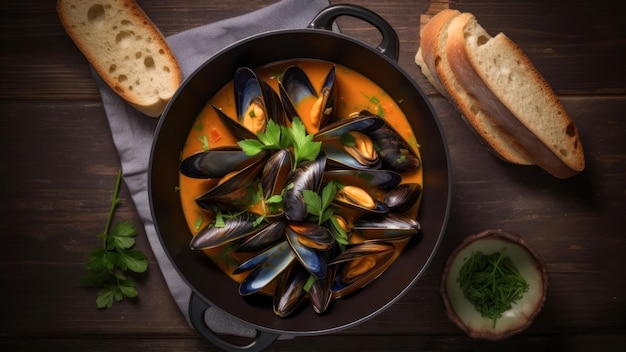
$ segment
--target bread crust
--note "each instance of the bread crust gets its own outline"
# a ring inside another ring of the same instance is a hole
[[[57,11],[61,23],[72,40],[104,82],[116,93],[131,105],[148,116],[158,117],[178,88],[182,80],[182,74],[177,60],[161,33],[137,3],[133,0],[57,0]],[[143,60],[142,67],[144,71],[138,71],[136,61]],[[130,77],[134,78],[132,83]]]
[[[416,57],[416,63],[421,66],[424,73],[439,92],[446,97],[461,114],[464,120],[481,140],[495,155],[504,160],[515,164],[530,165],[535,163],[528,154],[509,133],[503,130],[494,123],[492,118],[476,104],[475,100],[469,95],[464,87],[460,85],[452,73],[445,54],[445,40],[448,26],[453,19],[461,14],[459,10],[445,9],[436,14],[424,27],[420,36],[420,49]]]
[[[546,116],[546,119],[554,119],[564,127],[561,133],[567,134],[571,142],[571,150],[566,151],[567,157],[562,155],[561,151],[553,148],[541,129],[513,113],[512,103],[507,101],[498,90],[489,85],[489,77],[481,70],[476,58],[470,54],[466,41],[465,28],[470,21],[476,21],[472,13],[463,13],[452,20],[448,28],[448,38],[446,48],[447,59],[457,79],[479,103],[482,109],[494,118],[495,122],[510,133],[530,154],[537,164],[557,178],[568,178],[578,173],[584,169],[584,157],[576,128],[557,98],[555,94],[519,47],[501,32],[498,36],[512,50],[519,61],[534,77],[534,89],[538,89],[550,99],[555,110],[554,116]]]

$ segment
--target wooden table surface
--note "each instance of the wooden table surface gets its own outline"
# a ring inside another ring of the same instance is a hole
[[[580,174],[567,180],[556,179],[535,167],[518,167],[504,163],[487,153],[454,110],[426,81],[413,60],[419,45],[420,15],[429,9],[429,1],[344,0],[373,9],[391,24],[400,37],[399,65],[424,89],[439,117],[449,145],[453,188],[449,223],[441,246],[426,274],[395,305],[363,324],[331,334],[278,341],[269,348],[276,351],[481,350],[609,350],[626,343],[626,82],[626,14],[622,3],[521,1],[484,0],[439,2],[441,6],[472,12],[492,34],[503,31],[523,48],[562,100],[580,130],[588,167]],[[86,62],[59,24],[53,0],[12,0],[1,3],[0,70],[0,351],[207,351],[216,349],[189,327],[167,289],[127,190],[121,189],[122,204],[116,219],[132,221],[140,230],[137,247],[147,253],[151,264],[147,275],[138,282],[139,301],[116,303],[111,310],[98,310],[95,305],[96,291],[77,287],[89,249],[100,244],[97,236],[104,228],[116,175],[120,166],[99,94]],[[551,278],[546,307],[527,331],[508,340],[495,343],[468,339],[446,316],[438,290],[443,264],[451,250],[466,236],[490,228],[501,228],[522,234],[546,261]],[[165,35],[258,9],[274,1],[139,0],[140,4]],[[339,22],[342,32],[376,45],[378,32],[361,21],[342,17]]]

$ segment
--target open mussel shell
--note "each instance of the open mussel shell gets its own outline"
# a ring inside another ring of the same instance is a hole
[[[268,151],[262,151],[252,156],[248,155],[237,146],[224,146],[214,148],[194,154],[184,159],[180,165],[180,172],[187,177],[198,178],[222,178],[227,174],[247,167],[262,160],[268,155]]]
[[[322,142],[321,149],[326,155],[329,161],[329,166],[332,168],[373,169],[377,169],[381,167],[382,163],[378,156],[375,146],[369,135],[370,133],[384,125],[384,120],[378,116],[372,115],[358,115],[358,116],[343,120],[338,121],[327,126],[321,130],[315,135],[314,140]]]
[[[256,134],[249,130],[232,118],[227,115],[223,110],[216,106],[212,104],[212,106],[216,113],[219,119],[225,126],[230,133],[238,140],[255,139],[257,138]]]
[[[335,213],[341,216],[350,223],[357,219],[367,216],[381,216],[388,213],[388,209],[383,202],[375,198],[366,190],[359,187],[348,185],[338,190],[331,204],[331,207]]]
[[[348,246],[346,250],[340,254],[327,264],[330,266],[337,266],[335,275],[331,286],[331,290],[336,298],[343,296],[363,287],[371,282],[383,273],[392,262],[395,246],[391,243],[379,241],[368,241]]]
[[[388,213],[381,216],[373,216],[360,218],[355,221],[352,226],[352,231],[358,233],[363,237],[367,239],[395,239],[409,237],[413,236],[419,233],[421,229],[419,222],[414,218],[410,216],[394,213]]]
[[[298,260],[307,271],[316,278],[320,279],[326,277],[327,271],[326,262],[320,252],[314,249],[304,245],[298,239],[299,235],[288,226],[286,228],[286,234],[287,240]]]
[[[325,78],[319,93],[316,91],[306,73],[299,66],[290,66],[284,72],[278,84],[281,98],[285,110],[289,119],[297,115],[303,121],[307,120],[311,123],[306,124],[308,133],[312,134],[316,133],[322,128],[335,120],[335,110],[334,106],[336,98],[335,77],[335,66],[331,67]],[[299,106],[303,101],[309,99],[316,99],[311,111],[300,111]]]
[[[222,178],[217,185],[195,199],[196,203],[204,209],[211,210],[214,205],[218,204],[224,209],[238,209],[237,205],[249,195],[247,189],[251,183],[260,173],[264,163],[257,162],[237,171],[231,173]]]
[[[296,169],[291,171],[288,176],[286,182],[286,187],[283,194],[283,203],[284,213],[288,220],[295,221],[305,221],[307,214],[307,209],[303,194],[304,190],[310,190],[315,192],[319,192],[321,185],[322,178],[326,164],[326,158],[322,152],[314,161],[302,161]]]
[[[237,114],[237,119],[239,123],[255,134],[259,132],[264,132],[268,120],[272,120],[281,125],[285,122],[284,112],[282,104],[278,95],[264,80],[257,77],[254,71],[246,67],[242,67],[237,70],[233,79],[233,83],[235,95],[235,102]]]
[[[287,178],[292,168],[293,161],[290,149],[281,149],[271,155],[268,159],[261,173],[261,183],[265,199],[267,199],[274,195],[280,194],[286,183]]]
[[[299,243],[307,247],[317,250],[327,250],[331,249],[335,242],[335,239],[330,230],[325,227],[313,222],[291,222],[288,224],[289,230],[297,234],[297,238]]]
[[[408,144],[389,124],[385,123],[383,126],[369,133],[370,137],[376,145],[379,158],[382,162],[384,168],[396,171],[400,173],[418,169],[421,165],[421,161],[417,155],[412,150]],[[370,112],[364,111],[361,113],[366,115]]]
[[[238,274],[252,270],[242,281],[239,287],[239,293],[243,296],[250,295],[257,292],[266,286],[281,274],[287,268],[295,262],[295,254],[286,240],[275,245],[246,261],[233,271],[233,274]]]
[[[190,243],[190,248],[196,250],[212,248],[220,246],[232,241],[242,238],[260,230],[268,224],[264,222],[255,227],[254,223],[258,216],[249,212],[245,212],[237,216],[228,219],[224,221],[224,226],[217,227],[215,220],[193,237]]]
[[[290,315],[306,301],[307,293],[304,288],[309,278],[310,274],[299,265],[294,263],[277,277],[276,286],[273,299],[273,310],[276,315],[282,317],[286,317]]]

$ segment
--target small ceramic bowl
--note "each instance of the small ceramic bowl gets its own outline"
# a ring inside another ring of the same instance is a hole
[[[524,239],[520,235],[495,228],[467,237],[451,254],[444,268],[440,290],[446,309],[449,318],[472,338],[490,340],[500,340],[505,339],[526,329],[531,325],[544,306],[548,287],[548,273],[544,262]],[[505,256],[508,256],[529,285],[528,291],[516,302],[496,320],[495,327],[492,319],[483,317],[469,300],[465,298],[457,279],[460,269],[473,252],[482,252],[487,255],[499,251],[506,247]]]

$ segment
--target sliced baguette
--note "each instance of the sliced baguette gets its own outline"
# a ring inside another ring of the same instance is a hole
[[[501,32],[493,38],[481,27],[471,13],[463,13],[452,20],[448,27],[448,37],[446,47],[447,60],[458,81],[477,101],[487,114],[493,117],[495,122],[510,133],[531,155],[535,163],[559,179],[571,177],[584,169],[585,163],[582,145],[575,125],[546,81],[518,46]]]
[[[149,116],[155,117],[160,116],[166,105],[178,88],[182,79],[181,70],[174,55],[160,32],[134,0],[57,0],[57,10],[60,20],[68,34],[101,78],[121,97],[138,110]]]
[[[436,14],[424,27],[420,34],[420,47],[415,59],[416,63],[420,66],[423,73],[437,90],[452,103],[461,114],[465,121],[482,140],[497,156],[511,163],[526,165],[535,164],[527,153],[507,131],[503,130],[493,122],[493,118],[484,112],[476,102],[457,81],[448,63],[446,55],[447,28],[451,21],[462,13],[457,10],[445,9]]]

